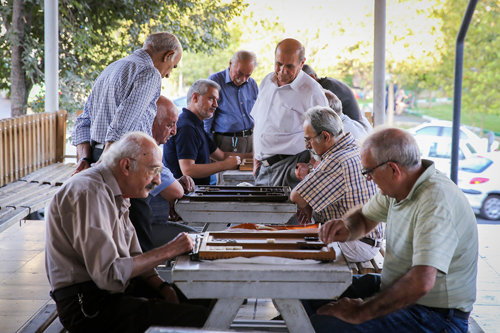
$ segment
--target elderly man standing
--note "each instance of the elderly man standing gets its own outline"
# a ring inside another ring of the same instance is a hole
[[[351,133],[344,134],[342,122],[334,111],[327,107],[316,107],[308,110],[305,114],[303,127],[306,146],[315,155],[321,157],[321,163],[291,192],[291,201],[296,203],[299,209],[298,216],[301,223],[310,223],[314,211],[314,217],[317,222],[324,222],[342,217],[351,209],[368,201],[376,192],[376,187],[373,181],[365,179],[361,173],[362,168],[358,145],[357,145]],[[361,262],[371,260],[379,250],[383,237],[384,228],[383,224],[379,224],[375,229],[360,239],[339,244],[346,258],[352,262]]]
[[[164,145],[164,163],[173,173],[176,178],[186,175],[192,177],[196,185],[210,185],[210,175],[223,171],[237,168],[241,161],[241,158],[251,158],[252,153],[234,153],[224,152],[216,146],[213,141],[204,130],[203,121],[213,116],[218,104],[220,86],[215,81],[204,79],[200,79],[194,83],[190,88],[187,95],[187,100],[188,104],[179,117],[177,135],[175,136]],[[218,162],[210,163],[210,158]]]
[[[250,113],[258,95],[258,88],[256,82],[251,76],[257,64],[257,60],[256,55],[252,52],[240,50],[233,55],[229,63],[229,68],[211,75],[209,79],[219,84],[221,88],[219,95],[218,105],[214,113],[213,117],[204,120],[205,131],[212,137],[216,145],[224,152],[252,153],[253,149],[253,133],[254,121]]]
[[[310,158],[309,152],[303,149],[302,115],[310,108],[316,106],[327,106],[328,103],[321,87],[310,77],[301,71],[303,65],[305,61],[305,50],[301,43],[294,39],[285,39],[278,43],[275,52],[275,72],[267,75],[262,82],[259,88],[259,95],[251,113],[255,120],[254,137],[254,173],[256,180],[256,185],[275,186],[287,186],[294,187],[299,181],[295,176],[295,167],[298,162],[308,162]]]
[[[52,290],[51,295],[56,303],[59,317],[64,327],[71,332],[142,332],[152,325],[161,326],[183,326],[202,327],[207,317],[207,308],[179,303],[179,297],[169,283],[162,281],[154,267],[192,249],[194,240],[182,233],[170,243],[142,255],[136,234],[128,216],[129,198],[147,196],[150,190],[160,183],[161,152],[154,140],[144,133],[134,132],[125,135],[104,153],[100,164],[73,177],[56,193],[49,206],[47,213],[46,270]]]
[[[387,247],[382,276],[371,274],[354,278],[353,283],[340,300],[323,306],[315,311],[319,304],[315,302],[305,302],[316,332],[411,332],[467,332],[469,315],[476,297],[476,287],[478,248],[478,235],[475,215],[461,190],[445,175],[437,171],[433,162],[420,159],[420,151],[414,137],[403,130],[390,128],[373,133],[365,140],[361,149],[361,160],[364,167],[363,175],[377,184],[380,190],[367,204],[345,217],[328,222],[320,230],[320,237],[324,242],[357,240],[382,222],[387,222]]]

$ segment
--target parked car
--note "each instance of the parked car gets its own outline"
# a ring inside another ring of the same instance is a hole
[[[459,164],[458,184],[469,201],[475,213],[486,219],[493,220],[500,220],[500,173],[497,171],[500,170],[500,152],[490,152],[492,153],[479,154],[463,161]]]
[[[177,98],[173,100],[173,102],[176,106],[180,114],[181,112],[182,114],[182,108],[188,107],[187,106],[187,96],[184,96]]]
[[[408,129],[408,132],[415,136],[452,138],[452,122],[448,121],[436,120],[422,124],[413,128]],[[465,126],[460,126],[460,141],[464,140],[470,144],[478,153],[486,153],[488,150],[488,138],[481,138]],[[493,141],[491,147],[491,151],[498,150],[499,145],[499,141]]]

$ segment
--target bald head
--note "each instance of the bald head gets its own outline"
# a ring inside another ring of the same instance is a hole
[[[156,104],[157,106],[157,113],[153,124],[152,133],[154,138],[158,144],[164,144],[169,139],[176,134],[176,125],[178,118],[178,111],[174,103],[164,96],[160,96]]]
[[[305,49],[299,41],[290,38],[280,41],[278,44],[275,51],[275,73],[278,86],[281,86],[292,83],[299,74],[305,61]]]

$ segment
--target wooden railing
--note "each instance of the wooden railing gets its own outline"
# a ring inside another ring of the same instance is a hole
[[[63,110],[52,113],[41,113],[0,120],[0,186],[4,185],[27,175],[39,169],[57,162],[62,162],[64,158],[66,137],[66,122],[67,112]]]

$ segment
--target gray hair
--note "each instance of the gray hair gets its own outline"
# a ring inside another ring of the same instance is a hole
[[[191,102],[193,94],[196,93],[201,96],[207,93],[209,87],[217,88],[216,89],[220,92],[221,88],[219,84],[211,80],[207,79],[200,79],[198,80],[192,84],[188,91],[187,96],[187,101],[188,105]]]
[[[397,163],[408,170],[413,170],[421,166],[420,150],[415,138],[409,133],[403,130],[396,128],[384,128],[373,133],[364,140],[361,149],[361,155],[368,151],[370,152],[371,156],[375,161],[377,165],[389,161]]]
[[[324,89],[324,92],[329,104],[329,107],[335,111],[339,116],[342,115],[343,107],[342,108],[342,103],[338,97],[332,92],[326,89]]]
[[[231,58],[231,63],[234,64],[239,61],[244,61],[242,62],[251,61],[253,62],[255,67],[259,66],[258,65],[257,57],[255,53],[249,51],[241,50],[235,53]]]
[[[339,140],[345,134],[344,131],[343,124],[340,118],[333,110],[328,107],[317,106],[307,110],[303,117],[303,121],[308,120],[312,128],[317,135],[324,131],[332,135],[335,140]],[[317,142],[321,142],[320,138],[316,138]]]
[[[146,39],[143,45],[143,50],[150,50],[153,54],[153,55],[161,52],[174,51],[176,55],[178,52],[182,51],[182,46],[177,37],[171,33],[167,32],[158,32],[149,35]]]
[[[317,79],[317,75],[313,68],[309,65],[308,64],[304,64],[302,68],[302,72],[303,70],[306,74],[310,75],[314,75]]]
[[[145,141],[148,141],[161,152],[157,144],[152,137],[142,132],[128,132],[119,140],[113,143],[102,155],[100,160],[102,164],[108,166],[109,168],[113,168],[117,167],[122,159],[127,158],[139,160],[141,155],[144,153],[144,145]],[[137,165],[136,161],[133,161],[133,172],[137,171]]]

